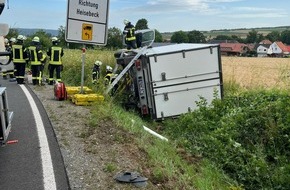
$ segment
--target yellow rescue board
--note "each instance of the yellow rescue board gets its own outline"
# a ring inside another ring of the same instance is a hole
[[[81,92],[81,87],[76,87],[68,86],[67,88],[66,86],[67,96],[70,100],[71,99],[73,98],[73,95],[78,94]],[[83,88],[83,93],[86,94],[92,94],[93,92],[91,89],[85,86]]]
[[[76,94],[72,96],[72,102],[77,105],[91,105],[91,104],[96,102],[100,102],[104,101],[104,96],[97,94]]]

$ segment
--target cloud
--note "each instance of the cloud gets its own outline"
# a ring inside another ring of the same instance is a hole
[[[280,18],[287,17],[289,16],[286,10],[273,8],[254,7],[235,7],[227,14],[230,14],[232,18],[242,18],[240,19],[249,18]],[[224,16],[226,16],[225,14]]]
[[[228,1],[228,3],[232,2],[236,2],[245,1],[243,0],[204,0],[204,2],[208,2],[209,4],[209,2],[216,3],[227,3]]]
[[[252,18],[280,18],[287,17],[288,15],[284,13],[246,13],[244,14],[237,14],[230,16],[233,18],[238,18],[242,19],[249,18],[247,19]]]
[[[146,15],[155,14],[166,14],[183,13],[181,12],[187,13],[191,11],[191,14],[199,13],[200,14],[216,14],[220,12],[221,7],[218,7],[219,4],[226,3],[230,3],[243,1],[245,0],[185,0],[181,1],[171,0],[141,0],[140,2],[132,4],[132,0],[130,4],[128,1],[122,1],[122,3],[128,3],[128,7],[122,10],[125,11],[135,13]],[[113,0],[115,3],[119,1],[117,0]],[[121,2],[120,0],[119,3],[121,3]]]

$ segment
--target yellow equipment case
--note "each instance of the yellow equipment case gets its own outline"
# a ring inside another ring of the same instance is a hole
[[[93,104],[95,102],[100,102],[104,101],[104,96],[96,94],[74,94],[72,98],[72,102],[77,105],[83,105],[85,106]]]
[[[81,91],[81,87],[77,87],[69,86],[70,87],[66,87],[67,94],[67,98],[70,99],[72,99],[75,94],[79,94]],[[93,92],[91,89],[85,86],[83,88],[83,93],[86,94],[92,94]]]

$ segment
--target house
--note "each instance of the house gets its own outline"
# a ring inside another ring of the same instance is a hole
[[[267,40],[261,40],[263,41],[259,42],[259,44],[270,45],[274,42],[269,41],[271,40],[265,39]]]
[[[257,55],[257,57],[266,57],[270,54],[272,54],[272,53],[271,49],[269,49],[271,45],[274,42],[270,42],[272,41],[265,39],[267,40],[263,40],[257,44],[256,44],[255,48]]]
[[[247,45],[242,43],[220,43],[220,45],[221,55],[232,56],[239,56],[246,55],[248,53],[249,49]]]
[[[257,57],[268,57],[269,54],[272,54],[272,50],[270,48],[271,44],[258,44],[256,49],[257,53]]]
[[[275,41],[277,42],[272,43],[269,48],[269,52],[268,55],[274,57],[284,57],[289,55],[289,51],[290,52],[288,47],[281,42],[279,41]]]

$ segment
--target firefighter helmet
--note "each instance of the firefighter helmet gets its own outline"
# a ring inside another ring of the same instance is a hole
[[[34,42],[40,42],[40,40],[38,36],[36,36],[31,40]]]
[[[4,40],[5,45],[6,44],[10,43],[9,42],[9,41],[6,37]]]
[[[124,19],[123,23],[124,21],[124,25],[127,25],[130,21],[128,19]]]
[[[17,40],[23,40],[21,41],[25,40],[25,37],[23,35],[18,35]]]
[[[57,37],[53,37],[51,38],[52,42],[58,42],[58,38]]]
[[[10,37],[10,42],[11,42],[15,43],[16,41],[16,40],[13,36],[11,39]]]
[[[108,72],[112,72],[112,70],[113,70],[111,66],[106,66],[106,71]]]
[[[94,64],[98,66],[101,66],[102,64],[102,62],[98,60],[97,61],[96,60]]]

